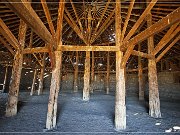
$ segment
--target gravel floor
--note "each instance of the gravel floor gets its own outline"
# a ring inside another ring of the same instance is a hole
[[[7,94],[3,93],[0,93],[0,132],[8,134],[15,132],[19,134],[38,133],[36,134],[51,133],[56,134],[60,133],[65,134],[125,134],[164,134],[169,132],[175,134],[180,134],[180,130],[178,129],[180,126],[180,102],[173,102],[161,101],[161,107],[162,117],[161,119],[157,119],[149,117],[148,112],[148,102],[139,102],[137,98],[133,97],[126,97],[127,117],[127,130],[117,132],[114,128],[114,122],[113,124],[114,114],[114,95],[112,94],[106,95],[102,92],[97,92],[91,95],[91,100],[85,103],[82,99],[82,94],[78,93],[64,92],[59,94],[58,105],[58,114],[57,125],[56,129],[50,131],[46,131],[45,126],[46,119],[48,98],[49,94],[47,93],[40,96],[35,95],[33,96],[29,96],[29,93],[22,92],[24,93],[20,93],[18,106],[19,110],[17,116],[9,118],[4,117],[5,108],[7,99]]]

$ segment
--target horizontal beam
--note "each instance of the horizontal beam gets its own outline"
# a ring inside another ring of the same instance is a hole
[[[35,48],[26,48],[23,50],[23,54],[25,54],[38,53],[49,52],[49,51],[47,47],[37,47]]]
[[[118,47],[114,46],[77,46],[63,45],[60,50],[63,51],[117,51],[120,49]]]
[[[139,51],[133,50],[132,53],[132,55],[140,56],[146,58],[151,59],[155,58],[155,56],[150,54],[144,53]]]
[[[118,51],[119,48],[115,46],[79,46],[67,45],[63,45],[57,50],[60,51]],[[48,52],[48,48],[46,47],[38,47],[34,48],[25,48],[23,52],[23,54],[37,53]]]

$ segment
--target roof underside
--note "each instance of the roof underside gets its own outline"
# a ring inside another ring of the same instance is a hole
[[[62,39],[63,45],[79,45],[86,46],[85,41],[92,46],[109,46],[115,46],[115,1],[113,0],[66,0],[63,23]],[[180,7],[180,4],[178,0],[159,0],[151,10],[153,24],[157,22],[170,13],[176,9]],[[20,20],[19,16],[9,8],[5,2],[0,2],[0,17],[16,38],[18,39],[18,36]],[[12,64],[13,60],[13,53],[9,51],[11,50],[15,52],[15,48],[13,48],[4,36],[0,33],[0,60],[1,64]],[[146,8],[148,4],[146,1],[136,0],[134,4],[124,37],[127,35],[142,14]],[[25,49],[31,45],[32,48],[39,47],[44,47],[45,43],[29,26],[26,34],[25,45]],[[43,57],[44,53],[35,53],[33,54],[26,54],[24,61],[24,67],[39,67],[39,61],[41,61]],[[46,0],[47,5],[49,9],[54,28],[56,31],[57,23],[59,3],[58,0]],[[47,19],[40,0],[32,0],[31,5],[34,10],[49,31],[51,31],[48,24]],[[175,42],[177,43],[164,55],[163,59],[170,59],[174,63],[179,63],[180,59],[180,49],[179,42]],[[95,58],[95,70],[106,70],[107,52],[94,52]],[[72,70],[74,65],[75,61],[76,52],[70,51],[72,52],[63,52],[63,68],[67,70]],[[123,0],[121,3],[121,15],[122,21],[121,28],[123,28],[128,12],[128,10],[132,1],[128,0]],[[154,35],[154,45],[156,46],[170,28],[169,27]],[[138,64],[137,56],[131,56],[128,61],[127,68],[132,69],[137,68]],[[132,37],[133,37],[140,33],[148,27],[145,18]],[[79,52],[79,61],[80,69],[84,70],[84,60],[85,52]],[[115,53],[110,51],[110,60],[111,70],[115,70]],[[141,47],[141,52],[147,53],[147,40],[140,43]],[[46,68],[50,68],[50,59],[48,54],[46,54]],[[165,48],[180,34],[178,32],[164,48]],[[83,36],[83,38],[78,35],[77,30],[73,30],[75,26]],[[143,58],[144,67],[148,66],[147,65],[147,59]],[[136,46],[134,50],[138,50],[138,46]],[[158,55],[165,49],[163,49],[156,55]],[[70,21],[71,25],[67,22]],[[98,64],[101,63],[102,65]]]

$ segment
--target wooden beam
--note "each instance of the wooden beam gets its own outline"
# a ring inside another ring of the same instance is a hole
[[[5,0],[6,2],[5,4],[17,14],[24,22],[30,26],[37,35],[45,41],[49,43],[51,43],[52,37],[52,36],[46,27],[36,13],[32,7],[31,8],[30,2],[29,2],[26,0]]]
[[[37,47],[35,48],[26,48],[23,50],[23,54],[27,54],[38,53],[49,52],[48,48],[46,47]]]
[[[106,81],[106,94],[109,94],[110,86],[110,59],[109,52],[107,52],[107,68]]]
[[[45,64],[46,53],[44,53],[43,56],[42,61],[42,65],[40,69],[39,81],[38,94],[39,95],[41,95],[43,91],[44,75],[44,71],[45,67],[46,62]]]
[[[157,0],[152,0],[142,14],[131,29],[127,35],[124,39],[123,43],[127,42],[135,32],[139,26],[145,18],[149,13],[155,4],[156,4]]]
[[[0,42],[5,46],[3,47],[7,48],[10,53],[14,56],[15,54],[14,50],[10,47],[4,39],[0,36]]]
[[[18,34],[19,40],[19,48],[16,52],[15,56],[14,57],[14,61],[13,66],[11,79],[10,83],[9,90],[8,100],[6,108],[6,114],[4,114],[8,117],[13,116],[17,114],[17,110],[18,98],[19,88],[21,73],[22,69],[23,57],[22,51],[24,47],[25,43],[25,37],[27,29],[27,27],[26,23],[21,20],[20,19],[19,32],[19,36]]]
[[[177,23],[172,26],[171,27],[161,40],[155,48],[153,52],[152,51],[152,55],[156,55],[170,40],[179,32],[180,32],[180,26],[178,26],[179,22]]]
[[[160,106],[159,94],[158,87],[157,72],[155,59],[148,59],[148,71],[149,87],[149,115],[152,117],[159,118],[161,117]],[[151,54],[154,49],[154,37],[152,36],[148,38],[148,53]],[[150,27],[152,26],[152,16],[150,13],[147,18],[147,26]]]
[[[106,5],[103,11],[103,13],[102,13],[100,18],[95,28],[93,35],[93,37],[97,37],[96,36],[95,34],[96,34],[100,24],[101,24],[103,18],[105,13],[108,8],[109,4],[111,0],[108,0],[108,2],[106,2]]]
[[[124,50],[128,45],[128,47],[123,58],[123,60],[121,64],[122,67],[125,67],[126,63],[130,56],[136,44],[142,41],[155,34],[171,25],[179,21],[180,19],[176,16],[180,16],[180,8],[177,9],[162,19],[156,23],[152,25],[142,32],[130,40],[123,44],[123,47],[121,47],[121,50]]]
[[[111,13],[103,24],[96,33],[95,32],[91,39],[90,44],[91,44],[103,33],[106,29],[114,20],[114,18],[112,18],[115,12],[115,8]]]
[[[62,58],[62,51],[55,51],[55,58],[56,62],[55,63],[55,67],[52,71],[52,75],[51,82],[50,91],[48,107],[47,117],[46,124],[46,128],[49,130],[55,128],[56,124],[57,114],[57,107],[58,97],[60,86],[60,76],[61,72]],[[61,47],[62,45],[62,32],[63,16],[64,12],[65,0],[60,0],[59,3],[58,16],[58,20],[57,22],[59,23],[57,27],[56,33],[57,37],[57,49]]]
[[[18,15],[28,26],[30,26],[37,35],[46,42],[48,43],[49,55],[50,55],[51,63],[52,68],[54,68],[55,62],[54,56],[53,43],[52,35],[51,34],[43,23],[34,10],[31,6],[30,4],[31,3],[26,0],[3,0],[6,1],[6,5]]]
[[[75,67],[74,74],[74,92],[78,92],[78,68],[79,58],[78,51],[76,51],[76,63],[74,69]]]
[[[20,48],[19,47],[19,44],[17,39],[16,38],[12,33],[8,27],[6,25],[0,17],[0,32],[4,37],[4,39],[5,37],[7,41],[16,49]]]
[[[131,44],[135,45],[138,44],[138,43],[143,41],[149,37],[156,34],[161,31],[179,21],[180,21],[180,18],[176,16],[180,16],[180,8],[177,8],[177,9],[173,11],[173,12],[169,14],[165,17],[160,20],[149,27],[145,30],[140,33],[133,38],[126,42],[124,44],[124,41],[122,47],[121,45],[121,49],[122,51],[126,50],[127,47],[133,45]]]
[[[85,67],[84,76],[84,81],[83,96],[83,100],[85,101],[89,101],[90,95],[90,52],[86,51]]]
[[[138,56],[138,75],[139,89],[139,100],[144,100],[144,85],[143,74],[143,70],[141,58],[142,57]],[[142,50],[141,49],[140,43],[138,46],[138,51]]]
[[[78,26],[77,26],[75,21],[74,20],[71,16],[68,10],[65,8],[65,12],[67,13],[67,17],[64,13],[64,17],[67,22],[70,26],[76,33],[79,37],[79,38],[83,40],[85,44],[88,44],[86,39],[84,37]]]
[[[160,54],[156,59],[156,62],[159,62],[164,55],[170,50],[172,46],[180,40],[180,35],[173,40],[175,41],[171,41],[173,42]]]
[[[30,95],[32,96],[34,93],[35,89],[35,85],[37,78],[36,79],[37,75],[37,69],[34,70],[34,75],[31,87],[31,90]]]
[[[94,84],[95,70],[95,60],[94,53],[96,53],[92,51],[91,62],[92,63],[91,66],[91,85],[90,92],[93,93],[94,91]]]
[[[60,50],[63,51],[117,51],[120,49],[118,47],[114,46],[74,46],[70,45],[72,46],[68,45],[65,45],[61,46]]]
[[[121,130],[126,129],[126,113],[125,96],[125,81],[124,72],[124,68],[120,67],[120,64],[122,60],[123,54],[123,52],[121,51],[117,51],[116,54],[116,85],[115,102],[115,126],[116,130]],[[115,15],[115,23],[116,41],[116,45],[117,47],[121,47],[120,38],[121,40],[121,2],[120,0],[116,0]]]
[[[138,51],[133,50],[132,53],[132,55],[134,55],[142,57],[152,59],[156,57],[154,55],[145,53]]]
[[[41,0],[41,3],[46,17],[50,30],[53,37],[55,38],[55,30],[52,22],[51,15],[48,8],[46,1],[47,0]]]
[[[134,4],[135,0],[131,0],[130,3],[128,10],[128,11],[125,22],[124,21],[124,26],[122,31],[121,42],[123,41],[126,30],[128,24],[131,14]]]

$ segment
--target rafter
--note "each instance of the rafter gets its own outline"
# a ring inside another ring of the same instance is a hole
[[[19,47],[19,43],[15,36],[13,34],[3,21],[0,17],[0,32],[4,37],[4,39],[5,37],[7,41],[16,49],[20,48]]]
[[[136,44],[146,39],[151,36],[168,27],[172,25],[180,20],[177,16],[180,16],[180,8],[177,9],[156,23],[152,25],[145,30],[139,34],[137,35],[129,41],[128,41],[125,43],[123,45],[121,49],[122,50],[128,46],[128,47],[123,58],[123,60],[121,64],[122,68],[123,67],[127,64],[126,63],[130,56]]]
[[[156,62],[159,62],[164,55],[172,48],[170,47],[174,47],[172,46],[180,40],[180,34],[179,36],[175,38],[173,42],[161,53],[156,59]]]
[[[154,55],[155,55],[169,42],[180,30],[180,26],[178,26],[179,22],[177,23],[172,26],[171,27],[161,40],[155,48],[153,52],[151,53]]]
[[[152,0],[142,14],[136,22],[130,31],[124,39],[123,43],[124,43],[130,39],[131,37],[135,32],[139,26],[145,18],[149,13],[155,4],[156,4],[157,0]]]
[[[0,37],[0,41],[4,46],[4,47],[8,49],[8,50],[13,56],[15,53],[13,50],[1,36]]]

